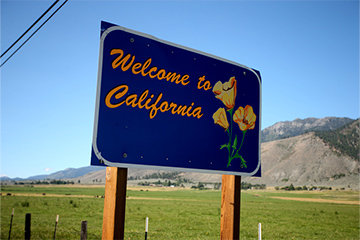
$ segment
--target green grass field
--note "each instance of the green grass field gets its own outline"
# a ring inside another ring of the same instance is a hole
[[[264,190],[243,190],[241,197],[241,222],[240,231],[241,239],[257,239],[258,222],[262,224],[262,239],[359,239],[359,192],[353,191],[326,191],[318,192],[296,191],[292,192]],[[15,211],[11,235],[11,239],[24,239],[25,213],[31,213],[31,239],[53,239],[56,214],[60,215],[56,236],[57,239],[80,239],[81,221],[88,221],[88,239],[101,239],[103,204],[105,199],[93,197],[97,195],[104,195],[104,187],[84,187],[2,186],[1,207],[1,239],[8,239],[11,214],[13,207]],[[144,239],[145,218],[149,216],[149,228],[148,239],[220,239],[220,213],[221,191],[205,190],[133,187],[127,190],[125,239]],[[300,201],[301,199],[313,201],[309,202]],[[337,201],[343,201],[344,203],[333,203]],[[5,195],[12,192],[12,196]],[[274,197],[288,198],[279,199]]]

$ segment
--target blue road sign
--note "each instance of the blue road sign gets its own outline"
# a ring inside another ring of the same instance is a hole
[[[254,176],[260,176],[261,78],[258,71],[228,60],[159,39],[152,36],[108,23],[101,22],[101,33],[98,76],[91,164],[96,165],[123,167],[140,167],[152,169],[205,172],[209,173]]]

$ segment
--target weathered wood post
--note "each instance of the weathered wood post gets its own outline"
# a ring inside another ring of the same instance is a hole
[[[27,213],[25,217],[25,240],[30,240],[31,236],[31,213]]]
[[[82,221],[81,224],[81,238],[79,239],[83,240],[87,240],[87,221]]]
[[[241,176],[227,175],[223,175],[222,178],[221,216],[220,238],[221,240],[240,239],[240,217],[241,183]]]
[[[57,226],[59,218],[59,215],[57,215],[55,225],[54,231],[54,235],[53,239],[55,240],[56,238],[56,234]]]
[[[105,196],[103,218],[102,239],[124,239],[125,217],[126,198],[127,176],[128,168],[106,167],[105,190]]]
[[[14,213],[14,208],[13,208],[11,216],[10,226],[8,240],[10,240],[11,236],[12,225]]]

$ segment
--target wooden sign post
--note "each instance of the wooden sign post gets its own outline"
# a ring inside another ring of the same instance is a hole
[[[221,207],[221,217],[220,238],[221,240],[240,239],[240,217],[241,183],[241,176],[227,175],[222,175],[222,184]]]
[[[125,219],[126,196],[127,178],[127,168],[108,167],[106,168],[105,191],[105,196],[103,217],[102,240],[108,239],[124,239]]]
[[[106,170],[106,176],[105,195],[103,219],[102,238],[103,240],[110,239],[124,239],[125,221],[126,196],[127,178],[127,168],[107,167]],[[220,240],[228,240],[232,239],[235,240],[240,239],[240,211],[241,203],[240,205],[241,195],[241,176],[227,175],[222,175],[221,215]]]

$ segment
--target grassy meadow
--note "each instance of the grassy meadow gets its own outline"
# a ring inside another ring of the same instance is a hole
[[[241,239],[257,239],[258,222],[262,224],[262,239],[359,239],[359,191],[296,191],[290,192],[271,190],[242,190],[241,198],[241,216],[240,235]],[[60,215],[56,235],[56,239],[80,239],[81,221],[88,221],[88,239],[101,239],[103,204],[105,199],[93,197],[104,195],[104,187],[82,186],[73,186],[1,186],[1,239],[8,239],[11,214],[13,207],[15,211],[10,239],[24,239],[25,213],[31,213],[31,239],[53,239],[56,215]],[[125,239],[144,239],[145,218],[149,216],[149,228],[148,239],[220,239],[220,213],[221,191],[171,188],[130,187],[127,191]],[[6,193],[13,193],[7,197]]]

